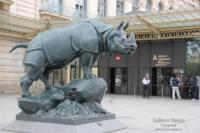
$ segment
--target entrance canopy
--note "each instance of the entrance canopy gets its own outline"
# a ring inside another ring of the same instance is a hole
[[[200,8],[193,8],[191,9],[187,9],[171,10],[159,12],[151,13],[145,13],[133,14],[121,16],[110,17],[102,19],[101,21],[114,25],[118,25],[121,21],[126,21],[130,23],[130,25],[127,31],[130,32],[135,32],[136,34],[136,39],[139,40],[145,40],[164,39],[181,38],[200,37]]]
[[[13,36],[13,37],[26,38],[30,38],[40,31],[46,29],[47,29],[47,22],[41,20],[33,19],[26,17],[13,14],[1,11],[0,14],[0,35]]]
[[[98,19],[103,22],[116,26],[122,21],[126,21],[130,23],[130,25],[127,32],[135,32],[137,40],[149,40],[164,39],[183,38],[200,37],[200,8],[193,8],[191,9],[184,9],[164,11],[161,12],[145,13],[132,14],[120,16],[109,17]],[[0,12],[0,35],[10,35],[15,37],[26,38],[30,39],[34,36],[39,32],[52,28],[65,26],[74,22],[71,20],[60,20],[48,21],[32,19],[25,17],[3,12]]]

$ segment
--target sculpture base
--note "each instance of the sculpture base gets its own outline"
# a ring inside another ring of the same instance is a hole
[[[53,118],[48,117],[44,118],[46,117],[40,117],[36,115],[30,115],[23,112],[20,113],[16,115],[16,120],[29,121],[40,122],[44,122],[60,124],[71,125],[76,125],[85,124],[93,122],[97,122],[105,120],[114,119],[115,117],[115,115],[110,113],[105,114],[105,115],[94,117],[88,117],[90,116],[85,117],[81,117],[65,118],[62,119],[60,118],[51,117]]]
[[[121,122],[116,119],[110,119],[112,120],[108,120],[90,123],[86,124],[76,125],[71,125],[57,124],[49,123],[37,122],[23,121],[17,120],[12,123],[6,127],[1,130],[4,131],[14,133],[95,133],[103,133],[107,132],[107,133],[116,131],[121,130],[127,128]]]

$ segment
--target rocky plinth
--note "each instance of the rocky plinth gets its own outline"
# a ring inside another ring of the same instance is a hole
[[[18,99],[18,103],[19,107],[24,111],[17,115],[17,120],[26,120],[46,122],[60,123],[69,124],[74,124],[87,123],[101,120],[110,119],[115,117],[114,115],[106,111],[100,104],[107,88],[107,84],[103,79],[99,78],[90,78],[92,79],[87,79],[75,80],[71,81],[68,85],[62,86],[57,84],[46,90],[41,93],[40,95],[32,97],[22,97]]]

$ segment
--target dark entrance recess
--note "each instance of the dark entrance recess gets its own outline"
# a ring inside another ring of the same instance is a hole
[[[113,94],[128,94],[128,85],[127,68],[110,68],[110,93]]]
[[[153,68],[152,69],[152,95],[155,96],[170,96],[171,92],[170,85],[170,78],[172,75],[173,69],[169,67],[165,68],[159,68],[155,67]]]

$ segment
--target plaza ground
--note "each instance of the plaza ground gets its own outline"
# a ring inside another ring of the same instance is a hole
[[[173,100],[167,97],[163,98],[159,97],[152,97],[148,99],[145,99],[140,96],[122,95],[106,95],[104,99],[102,104],[107,110],[116,114],[117,118],[124,124],[128,127],[127,129],[118,131],[115,133],[175,133],[199,133],[200,129],[200,101],[184,100]],[[16,113],[20,112],[20,110],[17,106],[16,97],[17,99],[18,95],[0,95],[0,129],[13,121],[14,121]],[[5,131],[1,133],[6,133]]]

